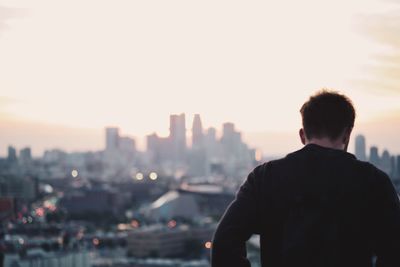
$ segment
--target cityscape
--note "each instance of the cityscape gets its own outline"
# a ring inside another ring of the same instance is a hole
[[[0,267],[210,267],[210,252],[218,250],[217,239],[212,240],[219,221],[248,175],[255,167],[302,148],[298,130],[304,126],[302,106],[317,90],[335,91],[350,98],[357,115],[348,150],[359,160],[372,164],[387,174],[399,195],[400,191],[400,82],[399,1],[365,0],[341,1],[181,1],[104,1],[1,0],[0,8]],[[269,246],[260,246],[260,235],[253,235],[247,242],[247,255],[252,267],[260,267],[260,252]],[[311,202],[290,193],[296,204]],[[342,217],[332,213],[323,220],[331,222]],[[378,216],[371,216],[370,222],[385,222]],[[299,188],[292,186],[290,192],[298,192]],[[292,243],[285,249],[291,251]]]
[[[152,267],[159,266],[209,266],[209,253],[212,246],[212,236],[221,215],[232,200],[238,188],[252,169],[266,160],[259,151],[251,148],[241,140],[241,134],[232,122],[222,124],[222,134],[218,137],[216,128],[203,129],[201,117],[196,114],[189,132],[185,124],[185,114],[172,114],[170,118],[169,136],[161,137],[156,133],[148,134],[146,151],[136,150],[135,139],[125,136],[121,136],[117,127],[105,127],[105,141],[104,150],[79,153],[67,153],[58,149],[48,150],[40,157],[33,157],[29,147],[18,149],[9,145],[7,157],[0,160],[0,188],[1,248],[3,266],[75,266],[79,267],[134,266]],[[398,188],[400,177],[400,155],[391,155],[386,149],[380,154],[377,146],[371,146],[367,155],[366,137],[358,134],[355,138],[355,155],[359,160],[368,161],[387,173]],[[259,266],[258,252],[259,244],[255,235],[248,243],[249,257],[254,266]]]
[[[262,161],[261,154],[244,143],[239,132],[233,123],[223,123],[222,134],[218,137],[216,128],[203,129],[200,114],[194,115],[190,141],[188,140],[184,114],[170,116],[170,134],[166,137],[159,137],[155,132],[147,136],[147,146],[145,151],[137,151],[134,138],[120,135],[117,127],[105,127],[105,148],[101,151],[78,153],[67,153],[58,149],[48,150],[40,157],[34,158],[29,147],[21,148],[18,153],[15,147],[9,145],[7,157],[0,160],[0,207],[3,262],[7,266],[209,266],[209,253],[212,237],[216,224],[249,171]]]

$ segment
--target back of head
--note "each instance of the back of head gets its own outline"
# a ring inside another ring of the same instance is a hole
[[[351,130],[353,128],[355,119],[355,110],[351,100],[344,95],[334,91],[323,90],[310,97],[308,101],[304,103],[300,110],[302,117],[303,128],[307,139],[327,137],[332,140],[335,140],[341,136],[346,130]]]

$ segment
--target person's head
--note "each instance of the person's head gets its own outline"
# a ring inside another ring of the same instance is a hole
[[[304,103],[300,110],[302,118],[302,123],[303,127],[300,131],[300,137],[303,144],[312,143],[322,144],[326,146],[347,150],[348,143],[350,139],[350,135],[354,125],[355,117],[355,110],[351,100],[344,95],[333,91],[323,90],[310,97],[308,101]]]

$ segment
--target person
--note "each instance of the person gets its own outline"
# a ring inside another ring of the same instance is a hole
[[[355,119],[355,110],[350,99],[344,95],[333,91],[323,90],[310,97],[301,108],[302,124],[299,134],[304,147],[278,160],[270,161],[256,167],[249,175],[238,191],[234,200],[228,207],[218,225],[213,238],[211,254],[211,267],[244,267],[251,266],[246,254],[246,241],[254,234],[260,235],[260,248],[261,266],[266,267],[368,267],[375,265],[379,267],[400,267],[400,208],[398,196],[390,180],[386,174],[369,163],[357,160],[347,149]]]

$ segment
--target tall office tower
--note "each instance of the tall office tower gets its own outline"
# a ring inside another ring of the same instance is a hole
[[[196,149],[203,148],[204,146],[204,137],[201,119],[199,114],[195,114],[193,122],[192,131],[192,148]]]
[[[179,115],[175,115],[175,114],[170,116],[170,135],[169,137],[171,142],[173,155],[174,159],[179,160],[181,160],[185,158],[186,148],[186,133],[185,118],[185,114],[183,113]]]
[[[378,152],[378,148],[376,146],[372,146],[370,149],[369,160],[369,162],[377,167],[380,167],[380,158]]]
[[[366,146],[365,137],[362,135],[357,135],[355,139],[355,155],[357,158],[358,159],[362,161],[366,161],[367,160],[366,153]]]
[[[136,152],[136,144],[135,139],[128,137],[124,136],[119,138],[119,150],[126,153],[133,154]]]
[[[207,132],[204,139],[205,143],[206,153],[207,151],[207,157],[209,157],[211,159],[215,159],[217,156],[219,149],[219,145],[220,145],[217,141],[216,133],[216,129],[213,127],[211,127],[207,129]]]
[[[234,135],[235,129],[235,127],[233,123],[228,122],[223,124],[223,138],[230,138]]]
[[[397,177],[396,178],[397,173],[395,172],[397,172],[396,167],[396,156],[391,156],[390,159],[390,171],[391,169],[390,175],[392,179],[396,179]]]
[[[109,127],[107,128],[106,129],[106,151],[117,151],[119,147],[119,128],[113,127]]]
[[[28,163],[30,162],[32,158],[31,153],[31,148],[27,147],[25,148],[20,150],[20,157],[19,157],[21,162],[24,163]]]
[[[381,158],[380,162],[380,166],[381,170],[383,170],[386,174],[391,175],[391,157],[388,151],[386,150],[384,150],[384,151]]]
[[[216,129],[213,127],[211,127],[207,129],[207,133],[205,139],[206,137],[206,142],[209,142],[213,144],[216,142]]]
[[[16,149],[12,146],[8,146],[8,150],[7,159],[9,162],[16,162],[17,160],[17,156]]]
[[[234,124],[228,122],[223,124],[223,134],[221,138],[221,145],[222,143],[224,153],[234,157],[235,154],[235,148],[237,144],[238,140],[236,139],[241,138],[235,130]]]

